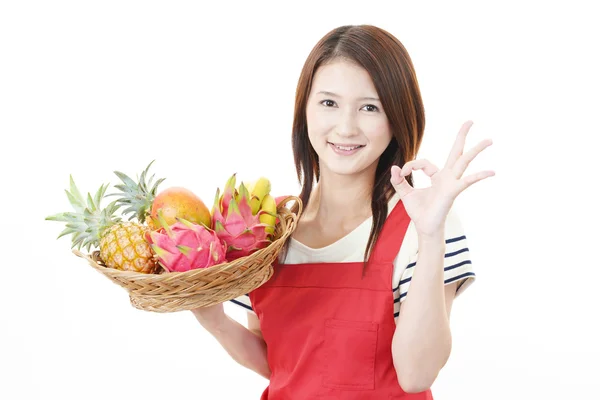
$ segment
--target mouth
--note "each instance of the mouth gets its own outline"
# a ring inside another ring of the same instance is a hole
[[[333,150],[336,154],[343,155],[351,155],[355,153],[365,146],[366,145],[354,144],[338,144],[330,142],[327,142],[328,144]]]
[[[345,151],[352,151],[360,148],[365,147],[365,145],[355,144],[338,144],[330,142],[327,143],[340,150]]]

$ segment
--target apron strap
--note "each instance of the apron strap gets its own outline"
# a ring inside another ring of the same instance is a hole
[[[402,244],[407,230],[411,220],[405,209],[403,202],[399,199],[384,223],[382,230],[370,256],[369,262],[380,263],[392,263],[400,250]]]

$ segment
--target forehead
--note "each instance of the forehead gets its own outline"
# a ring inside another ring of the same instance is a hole
[[[360,96],[376,96],[376,90],[368,71],[355,63],[345,60],[337,60],[330,63],[320,66],[315,73],[311,92],[316,93],[320,91],[324,91],[333,92],[340,96],[347,96],[351,97]]]

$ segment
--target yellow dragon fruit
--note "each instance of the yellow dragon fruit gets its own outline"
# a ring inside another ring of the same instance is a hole
[[[159,221],[162,227],[158,230],[148,232],[147,239],[158,258],[161,265],[171,272],[183,272],[198,268],[205,268],[225,262],[226,248],[214,231],[203,226],[180,218],[172,225],[167,224],[159,210]]]
[[[254,215],[250,203],[252,198],[245,185],[241,183],[239,189],[235,190],[236,180],[236,174],[233,174],[226,183],[222,197],[218,188],[217,190],[212,212],[212,226],[218,237],[222,240],[226,247],[226,257],[228,262],[248,255],[259,249],[266,247],[271,243],[272,224],[261,222],[261,217],[264,222],[267,216],[272,217],[273,221],[276,216],[273,212],[261,209]]]

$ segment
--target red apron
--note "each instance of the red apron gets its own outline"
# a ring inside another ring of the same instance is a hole
[[[414,394],[406,394],[399,385],[392,360],[391,345],[396,325],[394,319],[394,301],[392,285],[393,262],[398,253],[410,221],[403,204],[400,200],[386,220],[363,276],[363,262],[291,264],[274,264],[275,273],[269,281],[249,294],[252,306],[259,319],[263,336],[267,346],[267,358],[272,373],[269,384],[262,395],[261,400],[351,400],[378,399],[433,400],[430,390]]]

